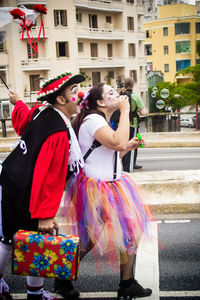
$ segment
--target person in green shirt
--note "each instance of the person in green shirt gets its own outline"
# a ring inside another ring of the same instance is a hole
[[[137,134],[139,130],[140,115],[146,115],[146,109],[142,100],[140,96],[134,93],[133,90],[134,82],[132,78],[128,77],[124,79],[124,86],[125,92],[122,92],[129,96],[130,106],[130,115],[129,113],[130,121],[130,139],[137,136]],[[132,151],[127,153],[122,159],[123,169],[124,171],[131,172],[133,168],[134,169],[140,169],[143,167],[139,165],[137,165],[137,159],[138,149]],[[133,155],[133,166],[131,166],[131,155]]]

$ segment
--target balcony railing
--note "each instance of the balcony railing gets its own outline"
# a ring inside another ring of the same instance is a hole
[[[139,66],[146,66],[147,64],[146,57],[144,56],[140,57],[138,59]]]
[[[120,2],[117,1],[117,3],[110,0],[75,0],[74,3],[75,6],[77,7],[81,7],[85,9],[86,8],[92,10],[103,10],[108,9],[108,11],[113,12],[123,12],[124,9],[123,6],[122,2],[118,1]]]
[[[144,6],[140,4],[137,4],[136,7],[136,13],[139,15],[144,15]]]
[[[138,34],[138,40],[143,41],[145,41],[145,32],[143,31],[138,31],[137,36]]]
[[[146,82],[140,82],[139,85],[140,91],[144,92],[148,91],[148,83]]]
[[[124,40],[124,31],[120,30],[122,29],[103,28],[94,28],[79,26],[77,26],[76,29],[77,34],[77,38],[97,39],[101,39],[118,40]]]
[[[79,68],[112,68],[121,67],[125,67],[126,63],[126,57],[88,57],[80,58],[79,56],[78,60],[79,62],[78,64]]]
[[[33,1],[29,0],[30,1],[26,0],[16,0],[18,6],[21,5],[34,5],[38,4],[38,0],[31,0]],[[40,0],[39,3],[43,5],[46,5],[47,4],[47,0]]]
[[[27,91],[25,92],[24,93],[24,99],[26,103],[33,103],[33,102],[35,103],[37,99],[36,100],[38,91]]]
[[[40,28],[40,26],[33,26],[31,29],[32,35],[30,36],[34,38],[34,39],[38,37],[39,32]],[[49,32],[48,33],[49,28],[48,26],[44,26],[45,34],[45,38],[48,38]],[[27,33],[28,32],[24,31],[24,39],[27,39],[28,38]],[[22,38],[22,29],[20,28],[19,30],[20,38]],[[40,39],[44,38],[43,37],[43,32],[41,32]]]
[[[21,62],[23,72],[24,71],[41,70],[50,70],[51,68],[51,59],[45,58],[33,58],[35,59],[31,59],[23,60]]]

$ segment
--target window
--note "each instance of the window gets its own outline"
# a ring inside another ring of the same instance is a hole
[[[98,28],[97,15],[93,15],[89,14],[89,27],[92,28]]]
[[[29,76],[30,84],[30,91],[39,91],[40,89],[40,75],[31,75]]]
[[[78,52],[83,52],[83,43],[82,42],[78,42]]]
[[[90,45],[91,57],[95,58],[98,57],[98,47],[97,43],[91,43]]]
[[[108,71],[108,77],[112,79],[114,79],[114,71]]]
[[[164,27],[163,30],[163,36],[168,36],[168,27]]]
[[[182,70],[183,69],[191,65],[191,61],[189,60],[177,60],[176,63],[176,71]]]
[[[112,23],[112,19],[111,16],[106,16],[106,23]]]
[[[11,116],[10,104],[8,100],[0,100],[0,117],[3,118],[10,118]]]
[[[100,72],[92,72],[92,85],[94,86],[101,82],[101,76]]]
[[[196,33],[200,33],[200,22],[196,22]]]
[[[176,35],[181,34],[189,34],[190,32],[190,23],[176,23],[175,26],[175,33]]]
[[[128,45],[129,53],[129,57],[135,57],[136,53],[135,46],[135,44],[130,44]]]
[[[152,44],[148,44],[150,45],[145,45],[145,55],[150,56],[148,55],[152,55]]]
[[[134,3],[134,0],[126,0],[127,3],[132,4]]]
[[[69,57],[69,47],[68,42],[56,42],[56,53],[57,57]]]
[[[0,31],[0,43],[1,41],[0,48],[0,52],[5,52],[5,44],[4,40],[5,42],[6,32],[4,31]]]
[[[7,66],[0,66],[0,75],[5,82],[7,85],[8,83],[8,73]],[[0,79],[0,85],[3,85],[3,83]]]
[[[136,84],[137,80],[137,71],[135,70],[130,70],[130,77],[133,78],[133,79]]]
[[[77,22],[81,23],[82,21],[82,13],[78,12],[76,14],[76,22]]]
[[[150,31],[148,30],[146,30],[146,38],[152,37],[150,35]]]
[[[112,44],[107,44],[107,49],[108,57],[113,57],[113,53]]]
[[[127,22],[128,30],[134,30],[134,18],[132,17],[127,17]]]
[[[65,10],[54,10],[54,25],[57,26],[61,25],[62,26],[67,26],[67,11]]]
[[[38,57],[38,53],[33,49],[29,43],[27,43],[27,53],[28,59],[37,59]],[[36,43],[37,48],[38,46],[37,41]]]
[[[146,70],[149,71],[153,71],[153,63],[151,62],[147,62],[147,65]]]
[[[168,45],[165,45],[164,48],[164,53],[165,55],[168,54]]]
[[[164,64],[164,72],[169,72],[169,64]]]
[[[190,53],[190,41],[178,41],[180,42],[176,42],[176,53]]]

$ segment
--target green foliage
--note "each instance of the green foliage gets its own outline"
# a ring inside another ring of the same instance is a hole
[[[162,99],[164,100],[166,105],[165,108],[166,109],[172,109],[173,112],[184,107],[188,105],[191,105],[191,103],[184,93],[182,87],[183,89],[183,85],[175,83],[167,82],[158,82],[157,86],[158,90],[156,94],[155,101]],[[168,89],[170,93],[170,94],[167,98],[163,99],[160,95],[162,89],[164,89],[164,88]],[[179,94],[182,96],[178,97],[174,97],[175,94]],[[152,88],[149,89],[150,95],[152,92]]]
[[[196,53],[197,51],[199,58],[200,56],[200,41],[197,41],[196,44]]]
[[[188,98],[187,99],[191,102],[191,105],[200,104],[200,64],[196,64],[196,65],[188,67],[176,73],[176,76],[182,74],[182,75],[191,74],[192,79],[191,82],[186,84],[182,85],[181,95],[185,95],[183,96]]]

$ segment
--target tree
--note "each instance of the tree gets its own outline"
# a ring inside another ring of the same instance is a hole
[[[164,100],[166,105],[165,108],[166,109],[172,109],[173,112],[186,106],[191,104],[187,97],[185,95],[182,99],[182,97],[177,97],[173,96],[176,94],[180,94],[180,95],[184,94],[182,88],[184,87],[180,84],[168,82],[158,82],[156,86],[158,89],[157,93],[156,91],[155,101],[160,100],[160,99]],[[170,94],[169,95],[167,98],[162,98],[161,95],[161,91],[164,89],[168,89]],[[150,88],[150,94],[153,92],[152,88]]]
[[[180,90],[180,94],[186,98],[190,103],[191,101],[191,105],[200,104],[200,62],[196,64],[196,65],[185,68],[176,73],[176,76],[180,74],[184,75],[189,74],[190,74],[192,78],[190,83],[184,84]],[[198,54],[199,58],[200,56],[200,41],[198,41],[196,45],[196,50]]]

